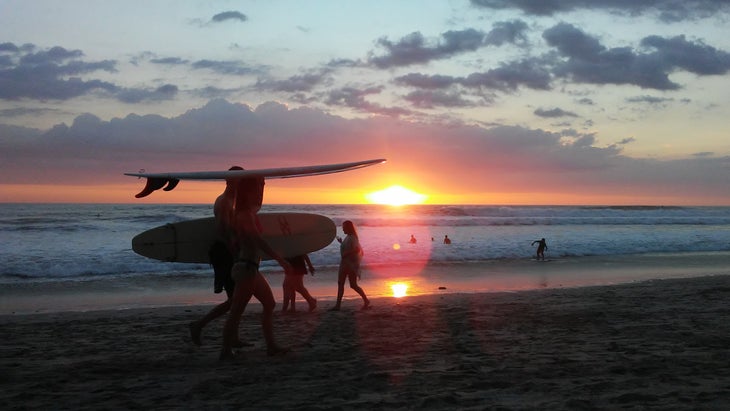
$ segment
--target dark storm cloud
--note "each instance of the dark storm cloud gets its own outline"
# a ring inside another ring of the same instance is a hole
[[[438,40],[429,42],[420,32],[414,32],[394,42],[384,37],[378,40],[377,44],[385,50],[385,54],[376,56],[372,52],[367,61],[378,68],[402,67],[417,64],[424,64],[434,60],[444,59],[462,53],[475,51],[486,46],[499,46],[509,43],[522,43],[526,42],[525,32],[528,25],[522,21],[496,22],[493,29],[487,33],[474,29],[468,29],[457,31],[448,31],[442,34]]]
[[[700,75],[725,74],[730,68],[730,54],[698,42],[689,42],[682,36],[667,38],[652,35],[642,40],[641,45],[648,50],[645,54],[639,53],[628,47],[614,48],[608,49],[597,40],[571,24],[561,23],[543,32],[543,37],[549,45],[556,48],[564,59],[555,62],[553,72],[556,76],[567,78],[579,83],[600,84],[629,84],[659,90],[679,90],[680,85],[671,81],[668,76],[673,71],[681,69]]]
[[[486,9],[517,9],[528,15],[549,16],[565,12],[585,10],[607,10],[612,12],[630,15],[651,14],[657,15],[662,21],[673,22],[704,17],[709,17],[719,12],[728,12],[730,5],[726,0],[591,0],[470,0],[473,6]]]
[[[550,118],[567,117],[579,117],[578,115],[572,112],[568,111],[558,108],[554,108],[550,109],[535,109],[534,114],[540,117]]]
[[[244,22],[248,20],[247,16],[241,12],[235,11],[228,11],[222,12],[217,14],[212,17],[211,22],[218,23],[230,20],[236,20],[242,22]]]

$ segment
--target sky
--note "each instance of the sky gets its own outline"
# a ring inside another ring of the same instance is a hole
[[[144,183],[122,173],[222,170],[236,164],[248,169],[313,165],[386,158],[386,164],[334,175],[267,181],[266,203],[363,203],[371,193],[397,184],[422,195],[431,204],[730,205],[730,92],[729,0],[416,0],[326,1],[0,0],[0,202],[210,203],[222,189],[221,182],[183,182],[174,190],[135,200]]]

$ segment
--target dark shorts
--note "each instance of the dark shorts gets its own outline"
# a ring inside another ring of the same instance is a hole
[[[221,293],[224,289],[230,298],[235,287],[235,283],[231,276],[231,272],[234,264],[234,260],[226,245],[220,242],[215,242],[209,251],[209,258],[214,270],[214,293]]]

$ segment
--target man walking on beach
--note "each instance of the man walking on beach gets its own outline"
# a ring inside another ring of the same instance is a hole
[[[235,286],[231,273],[235,260],[228,243],[230,236],[229,229],[225,226],[222,215],[226,198],[235,196],[234,185],[227,184],[226,189],[216,200],[214,207],[214,213],[217,231],[220,237],[226,241],[217,241],[211,247],[208,254],[210,262],[214,271],[214,293],[225,291],[227,297],[225,301],[217,305],[199,320],[194,321],[189,324],[190,333],[192,342],[198,346],[202,346],[202,330],[210,322],[224,315],[229,311]],[[236,335],[236,339],[233,344],[235,348],[240,348],[248,344],[241,342]],[[243,170],[241,166],[233,166],[228,171]]]
[[[238,339],[238,330],[241,317],[250,298],[254,295],[263,305],[262,328],[267,347],[267,355],[274,355],[288,351],[276,345],[273,334],[273,312],[276,304],[269,284],[259,271],[259,250],[265,253],[280,264],[287,274],[292,270],[291,265],[266,243],[261,234],[261,229],[257,214],[261,207],[263,199],[264,178],[249,178],[238,180],[226,180],[226,190],[215,200],[214,211],[219,229],[228,242],[234,256],[234,264],[230,274],[235,283],[234,290],[231,299],[229,315],[223,328],[223,342],[220,359],[224,360],[234,358],[233,348]]]

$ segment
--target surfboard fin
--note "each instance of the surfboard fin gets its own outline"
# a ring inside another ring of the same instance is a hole
[[[145,197],[157,190],[158,190],[167,184],[169,187],[170,183],[170,180],[165,178],[148,178],[145,186],[141,192],[135,195],[135,198],[140,198]],[[170,190],[176,186],[179,181],[177,179],[173,186]]]
[[[181,181],[178,179],[169,179],[167,184],[163,189],[163,191],[170,191],[174,189],[178,184]]]

